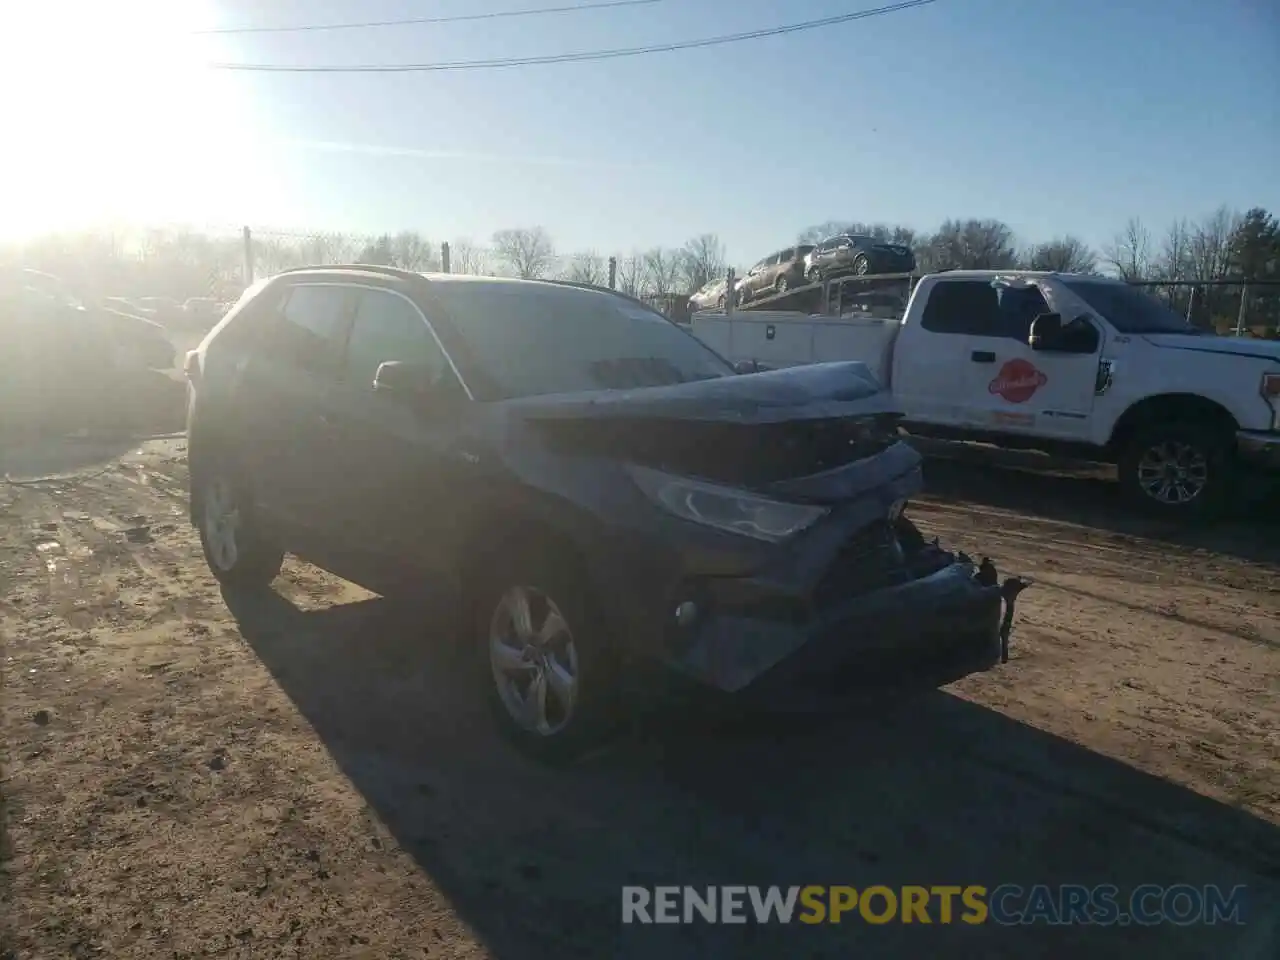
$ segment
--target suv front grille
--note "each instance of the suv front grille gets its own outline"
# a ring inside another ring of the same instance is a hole
[[[830,607],[868,593],[928,576],[948,566],[955,558],[949,553],[926,543],[906,520],[898,521],[905,526],[900,530],[888,519],[870,524],[858,531],[842,548],[815,590],[814,601],[818,609]]]
[[[843,546],[815,591],[815,603],[820,608],[832,606],[857,596],[910,580],[911,576],[904,551],[890,522],[884,519],[862,529]]]

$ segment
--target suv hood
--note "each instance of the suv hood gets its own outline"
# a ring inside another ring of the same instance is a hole
[[[1170,334],[1144,334],[1146,340],[1157,347],[1183,350],[1198,352],[1240,356],[1266,360],[1280,361],[1280,341],[1270,341],[1239,337],[1229,337],[1212,335]]]
[[[786,484],[792,494],[820,499],[844,497],[860,484],[875,484],[918,468],[919,456],[897,438],[898,411],[863,363],[841,362],[732,376],[671,386],[540,397],[506,402],[510,414],[534,426],[552,447],[565,453],[611,458],[734,485],[764,489]],[[850,471],[853,463],[874,461],[874,468]]]
[[[530,420],[590,420],[650,418],[735,424],[766,424],[800,420],[816,420],[863,415],[894,414],[898,412],[887,391],[883,390],[864,362],[848,361],[797,366],[751,374],[741,374],[667,386],[548,395],[504,401],[514,414]]]

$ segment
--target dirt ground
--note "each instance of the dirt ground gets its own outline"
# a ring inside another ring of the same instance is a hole
[[[1280,528],[1241,521],[1181,534],[1130,518],[1097,478],[998,471],[974,458],[929,461],[929,494],[911,509],[927,532],[1037,581],[1021,601],[1011,663],[910,703],[797,725],[760,720],[723,729],[679,722],[559,774],[532,765],[499,743],[444,643],[457,629],[443,601],[410,612],[293,560],[268,597],[228,604],[207,572],[185,515],[183,442],[168,439],[129,447],[80,443],[0,452],[0,473],[79,471],[66,483],[0,486],[0,660],[3,664],[4,958],[367,957],[770,957],[1035,956],[1272,958],[1280,955]],[[1243,927],[908,927],[622,927],[621,884],[987,884],[1067,883],[1249,885],[1249,920]]]

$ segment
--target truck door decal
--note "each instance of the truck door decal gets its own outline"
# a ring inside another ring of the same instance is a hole
[[[1047,383],[1048,376],[1029,362],[1021,358],[1014,358],[1004,363],[997,375],[989,383],[989,393],[999,396],[1006,401],[1012,403],[1023,403],[1032,398],[1037,391]]]

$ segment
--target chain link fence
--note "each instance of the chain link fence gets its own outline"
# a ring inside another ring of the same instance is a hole
[[[1225,335],[1236,335],[1270,339],[1280,338],[1280,281],[1255,281],[1243,284],[1239,280],[1177,281],[1129,281],[1163,302],[1197,328]]]

